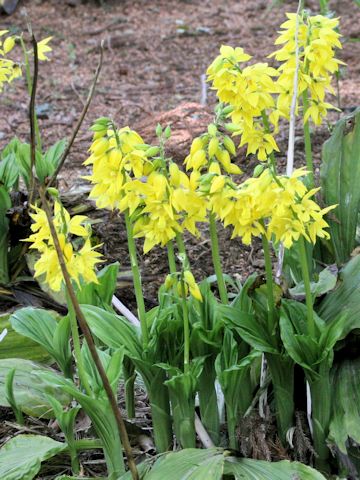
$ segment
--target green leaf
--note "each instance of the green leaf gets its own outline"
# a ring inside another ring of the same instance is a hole
[[[349,438],[359,444],[360,442],[360,385],[359,381],[360,367],[360,358],[356,359],[347,359],[335,366],[332,372],[332,384],[333,414],[331,419],[329,439],[331,443],[335,443],[343,453],[347,453],[347,445]]]
[[[167,451],[172,442],[171,420],[169,404],[169,396],[167,388],[164,384],[166,378],[165,373],[159,367],[155,366],[154,356],[152,351],[144,353],[140,338],[140,329],[131,324],[125,319],[112,313],[106,311],[100,308],[89,305],[81,305],[82,310],[94,335],[105,344],[113,348],[125,348],[125,353],[133,362],[136,368],[140,373],[144,381],[149,397],[151,407],[153,423],[155,443],[158,452]],[[154,340],[155,347],[164,348],[165,344]]]
[[[0,161],[0,183],[4,185],[7,190],[9,191],[18,183],[20,174],[18,166],[16,162],[16,156],[14,152],[10,152],[9,154]]]
[[[0,359],[11,358],[17,358],[30,360],[41,363],[49,363],[51,357],[45,349],[36,342],[14,331],[10,323],[10,314],[6,314],[4,315],[0,315],[0,332],[7,328],[8,333],[1,343],[0,354]]]
[[[139,465],[140,480],[221,480],[225,474],[237,480],[326,480],[322,474],[311,468],[298,462],[283,461],[270,463],[265,461],[237,458],[229,455],[230,452],[217,448],[210,448],[205,450],[197,449],[186,449],[176,452],[171,452],[160,457],[154,464],[152,468],[150,462],[146,461]],[[128,471],[125,475],[121,476],[118,480],[131,480],[131,475]]]
[[[360,254],[351,259],[341,270],[339,274],[339,280],[335,290],[329,292],[317,308],[317,312],[324,321],[328,323],[340,316],[346,316],[346,321],[344,327],[343,338],[352,330],[360,328]]]
[[[80,304],[86,304],[106,308],[111,308],[112,298],[116,290],[117,282],[117,278],[119,269],[119,265],[117,262],[106,266],[101,270],[97,274],[98,283],[97,284],[93,282],[82,285],[77,290],[77,297]]]
[[[259,316],[255,317],[253,314],[241,311],[231,306],[221,306],[221,312],[228,324],[238,332],[242,339],[255,349],[263,352],[274,353],[278,353],[274,337],[269,330],[268,326]]]
[[[325,477],[319,472],[298,462],[291,462],[286,460],[278,462],[268,462],[259,460],[245,459],[240,459],[233,457],[227,457],[225,464],[225,474],[233,474],[236,480],[288,480],[292,479],[305,480],[325,480]]]
[[[68,319],[64,319],[58,324],[54,314],[42,309],[30,307],[17,310],[10,318],[11,324],[15,331],[33,340],[44,347],[44,348],[56,361],[64,373],[69,376],[71,367],[71,352],[69,340],[70,328]]]
[[[113,390],[115,394],[118,388],[118,384],[122,371],[122,364],[124,356],[124,347],[118,349],[110,354],[97,348],[98,354],[104,367],[105,371]],[[105,393],[102,380],[95,365],[89,349],[86,343],[84,343],[81,352],[84,362],[84,366],[88,377],[91,389],[97,397],[98,396]]]
[[[49,390],[47,383],[42,381],[36,374],[42,372],[51,372],[55,378],[63,378],[53,370],[49,368],[42,366],[28,360],[15,358],[13,359],[6,359],[0,360],[0,406],[9,406],[6,396],[6,390],[5,386],[7,374],[12,370],[15,369],[14,382],[14,395],[17,407],[21,409],[26,414],[34,416],[41,416],[47,418],[53,418],[53,412],[47,398],[47,394],[51,394],[63,405],[67,405],[71,399],[69,396],[54,385]]]
[[[109,477],[114,480],[125,471],[121,444],[117,424],[108,399],[107,397],[90,397],[79,391],[72,381],[56,375],[52,372],[46,372],[42,371],[37,373],[40,379],[47,385],[46,392],[51,395],[51,389],[55,387],[59,388],[64,392],[76,399],[90,418],[98,435],[102,442],[107,465]]]
[[[38,473],[41,467],[41,463],[63,451],[67,448],[66,444],[58,442],[48,437],[37,435],[27,435],[21,434],[10,440],[0,449],[0,478],[3,480],[32,480]]]
[[[348,260],[356,244],[355,240],[360,204],[360,189],[358,188],[360,180],[360,108],[353,113],[341,119],[337,124],[330,138],[324,143],[322,153],[322,162],[320,170],[321,180],[321,189],[326,205],[339,205],[327,218],[330,228],[331,241],[333,245],[337,264],[342,264]]]
[[[335,288],[337,280],[337,275],[332,272],[330,268],[325,268],[320,272],[319,277],[317,282],[311,282],[311,291],[313,298],[324,295]],[[300,282],[294,287],[288,290],[293,297],[300,297],[305,298],[305,290],[304,283]]]
[[[49,171],[48,176],[52,175],[55,171],[59,164],[61,158],[65,150],[67,144],[67,140],[65,139],[61,139],[48,149],[44,156],[44,159],[49,169]]]
[[[81,305],[81,308],[85,316],[91,330],[95,336],[108,346],[115,348],[124,347],[131,356],[131,358],[142,358],[142,346],[139,338],[140,332],[139,328],[131,324],[124,318],[95,306],[89,305]]]
[[[224,458],[222,450],[213,448],[204,450],[196,449],[185,449],[179,452],[171,453],[157,460],[154,465],[149,474],[145,476],[145,480],[162,480],[166,479],[177,480],[221,480],[224,466]]]

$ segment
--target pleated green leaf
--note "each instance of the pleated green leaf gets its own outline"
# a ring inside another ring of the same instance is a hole
[[[32,480],[40,470],[42,462],[54,456],[67,448],[65,443],[58,442],[48,437],[39,435],[29,435],[21,434],[10,440],[0,449],[0,478],[3,480]]]
[[[333,245],[336,262],[341,265],[347,261],[356,245],[355,239],[360,205],[360,191],[359,187],[360,177],[360,109],[357,109],[354,113],[340,120],[337,124],[330,138],[324,143],[322,153],[322,162],[320,171],[322,192],[326,205],[339,205],[327,218],[330,228],[331,241]]]
[[[62,405],[66,405],[71,401],[71,397],[59,388],[57,387],[56,383],[49,385],[36,375],[38,373],[51,373],[54,379],[61,381],[63,377],[51,369],[37,364],[25,359],[14,358],[12,359],[4,359],[0,360],[0,406],[9,406],[8,402],[6,398],[5,385],[6,376],[11,370],[15,369],[14,384],[14,395],[17,406],[25,413],[34,416],[41,416],[47,418],[53,418],[53,413],[52,408],[48,401],[47,393],[56,398]]]
[[[336,365],[333,370],[332,375],[332,380],[333,414],[330,425],[330,429],[329,440],[337,445],[343,453],[347,453],[347,447],[346,443],[350,439],[360,444],[360,384],[359,380],[360,372],[360,358],[355,359],[347,359]]]
[[[206,450],[196,449],[185,449],[177,452],[173,452],[160,457],[154,464],[152,468],[149,461],[143,462],[139,467],[140,480],[222,480],[224,475],[230,475],[236,480],[326,480],[322,474],[315,470],[298,462],[283,461],[271,463],[264,461],[247,459],[230,456],[228,452],[218,448],[211,448]],[[130,471],[118,479],[120,480],[131,480]]]
[[[34,361],[40,363],[47,363],[50,361],[51,357],[44,348],[33,340],[25,337],[13,329],[10,323],[10,314],[0,315],[0,332],[7,328],[8,333],[7,334],[1,343],[0,354],[0,359],[11,358],[20,358]]]
[[[283,461],[270,463],[265,461],[246,459],[239,459],[232,457],[226,457],[224,474],[233,474],[236,480],[288,480],[292,479],[303,480],[325,480],[325,477],[319,472],[305,465],[298,462]]]

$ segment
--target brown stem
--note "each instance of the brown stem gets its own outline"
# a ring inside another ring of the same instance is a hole
[[[94,77],[93,82],[89,91],[87,99],[84,105],[83,109],[79,118],[72,134],[69,142],[63,154],[55,171],[47,183],[48,186],[51,186],[54,182],[61,169],[62,168],[69,153],[75,140],[79,130],[84,120],[92,100],[95,92],[95,89],[102,66],[103,60],[103,46],[101,43],[100,50],[100,56],[98,64],[95,73]]]
[[[30,161],[30,187],[29,204],[32,204],[33,200],[35,191],[35,171],[34,173],[36,158],[36,148],[35,125],[35,102],[37,85],[38,73],[38,48],[36,40],[34,34],[32,34],[32,43],[34,58],[34,68],[32,85],[30,102],[29,107],[30,133],[30,150],[31,154]]]
[[[51,234],[57,254],[67,291],[74,309],[81,330],[85,338],[95,365],[102,380],[104,388],[108,398],[117,423],[119,433],[125,452],[133,480],[139,480],[139,476],[132,452],[126,428],[120,411],[118,407],[116,398],[112,390],[110,383],[98,354],[96,348],[92,335],[84,315],[82,312],[74,290],[71,281],[65,262],[63,254],[60,246],[58,237],[52,219],[50,209],[45,196],[44,190],[40,187],[40,196],[43,208],[46,214],[50,229]]]
[[[67,147],[62,156],[58,166],[52,177],[48,180],[47,185],[50,186],[54,183],[59,172],[63,166],[66,159],[70,151],[85,117],[95,92],[95,89],[102,66],[103,60],[103,45],[101,44],[100,56],[98,65],[94,77],[92,85],[89,91],[88,96],[78,121],[73,132]],[[28,250],[29,244],[25,243],[22,247],[19,259],[16,263],[11,277],[11,281],[15,281],[17,277],[23,268],[20,260],[21,260]],[[30,125],[35,131],[34,119],[34,106],[30,115]],[[34,145],[34,158],[32,157],[31,164],[35,163],[35,135],[33,140],[31,140],[31,145]],[[33,203],[33,194],[34,188],[30,188],[29,204]],[[31,168],[30,185],[35,184],[34,173]],[[35,76],[35,67],[34,69],[34,83],[37,78],[37,67]],[[34,45],[34,56],[37,49],[37,43],[35,42],[36,48]],[[35,105],[35,94],[34,96],[33,105]],[[36,54],[36,64],[38,63]],[[35,93],[34,88],[32,93]]]

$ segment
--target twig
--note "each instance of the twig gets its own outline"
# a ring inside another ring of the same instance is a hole
[[[195,429],[198,436],[205,448],[211,448],[215,446],[213,442],[196,412],[195,415]]]
[[[205,106],[207,102],[207,89],[206,76],[205,74],[201,74],[200,78],[201,86],[201,97],[200,101],[201,105]]]
[[[68,155],[72,147],[81,126],[84,120],[92,100],[95,92],[95,89],[102,66],[103,60],[103,44],[101,44],[100,49],[100,56],[98,65],[95,72],[94,78],[85,103],[83,109],[75,127],[69,142],[63,154],[55,171],[50,179],[47,183],[48,187],[52,185],[56,179],[60,171],[63,166]]]
[[[36,40],[34,34],[32,34],[32,43],[34,58],[34,68],[32,85],[29,109],[30,133],[30,149],[31,153],[30,162],[30,179],[29,183],[30,187],[29,204],[32,204],[34,198],[35,184],[35,175],[36,151],[35,124],[35,104],[37,84],[38,74],[38,48]]]
[[[295,57],[296,61],[293,85],[293,92],[290,110],[289,130],[288,145],[287,156],[286,175],[289,176],[293,173],[294,159],[295,133],[296,110],[298,91],[299,56],[299,44],[298,40],[299,22],[299,17],[302,6],[302,0],[299,0],[296,15],[295,40]],[[277,263],[275,275],[275,282],[279,285],[282,272],[284,257],[284,247],[283,243],[280,243]]]
[[[45,211],[54,245],[58,258],[66,288],[77,318],[81,330],[85,338],[92,357],[101,379],[118,427],[119,434],[124,448],[133,480],[139,480],[139,476],[132,452],[126,428],[120,411],[118,407],[116,398],[99,356],[90,330],[84,315],[81,309],[78,301],[66,266],[65,261],[60,245],[57,233],[54,226],[50,209],[43,190],[40,187],[40,195],[42,206]]]
[[[114,307],[116,309],[132,324],[138,327],[140,326],[140,322],[138,319],[115,295],[112,298],[112,304]]]

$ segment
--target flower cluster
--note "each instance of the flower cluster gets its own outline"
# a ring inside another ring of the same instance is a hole
[[[276,243],[282,242],[287,249],[302,236],[309,242],[315,243],[317,237],[324,238],[329,238],[329,234],[324,230],[328,225],[323,217],[327,212],[336,206],[332,206],[322,209],[312,198],[319,189],[308,190],[300,178],[307,173],[302,169],[295,170],[290,177],[282,176],[274,177],[268,168],[259,177],[248,179],[237,187],[226,186],[221,193],[221,199],[213,203],[213,210],[225,226],[229,225],[233,227],[232,237],[241,237],[244,244],[250,244],[253,236],[266,235],[269,239],[273,237]]]
[[[144,176],[148,175],[152,170],[153,166],[148,157],[155,153],[152,147],[147,146],[141,137],[134,131],[127,127],[117,130],[109,119],[105,118],[101,118],[93,125],[94,137],[93,142],[90,148],[91,156],[83,163],[86,165],[92,164],[93,168],[92,175],[86,177],[94,186],[91,191],[90,198],[95,199],[98,208],[108,208],[112,210],[119,208],[121,201],[125,194],[125,185],[133,179],[140,179]]]
[[[21,70],[19,66],[14,62],[5,56],[14,48],[15,44],[15,39],[11,36],[7,36],[2,42],[1,38],[9,31],[3,29],[0,33],[0,92],[2,91],[4,83],[10,83],[14,79],[21,75]]]
[[[290,108],[296,64],[296,44],[295,40],[296,24],[298,20],[298,52],[299,56],[298,89],[298,96],[308,90],[310,94],[310,103],[304,114],[304,123],[311,117],[316,125],[321,124],[329,108],[335,108],[324,100],[326,92],[335,94],[331,84],[331,75],[338,71],[341,61],[335,58],[335,48],[342,48],[339,39],[340,35],[336,30],[338,26],[338,18],[331,19],[322,15],[310,16],[305,14],[298,16],[292,13],[287,13],[288,20],[281,25],[282,31],[274,44],[282,46],[279,50],[270,55],[282,63],[278,69],[280,74],[277,80],[277,84],[279,88],[279,95],[277,101],[277,108],[280,114],[288,118]]]
[[[242,135],[240,146],[248,144],[247,154],[255,153],[260,161],[265,161],[272,152],[279,150],[274,138],[274,133],[276,133],[278,116],[271,114],[267,117],[266,112],[274,110],[275,102],[273,95],[279,90],[273,77],[277,77],[278,72],[266,63],[258,63],[244,67],[242,63],[251,59],[250,55],[246,54],[242,48],[233,48],[229,46],[221,46],[220,54],[212,63],[207,70],[208,80],[212,82],[212,86],[216,91],[220,101],[230,105],[232,109],[230,116],[235,126],[235,135]]]
[[[98,282],[94,269],[95,265],[100,262],[101,254],[94,249],[97,247],[92,247],[90,239],[91,233],[87,217],[79,215],[70,218],[69,214],[59,201],[54,202],[54,212],[53,221],[68,272],[71,278],[79,285],[81,280],[88,282]],[[31,226],[32,234],[25,241],[32,243],[30,248],[38,250],[40,257],[36,262],[34,266],[35,272],[35,278],[45,274],[45,281],[53,291],[60,291],[63,281],[63,276],[47,218],[45,211],[38,207],[33,206],[35,213],[30,214],[34,222]],[[79,243],[79,239],[82,246],[77,249],[74,245]],[[80,239],[72,238],[73,236],[80,237]]]
[[[199,171],[194,171],[189,177],[178,168],[176,164],[157,155],[160,147],[146,145],[138,134],[127,127],[116,131],[113,127],[109,129],[109,119],[99,119],[93,127],[95,133],[93,143],[90,149],[91,155],[84,164],[93,164],[93,172],[91,176],[87,177],[94,185],[89,197],[96,199],[96,203],[99,208],[109,208],[124,211],[128,210],[134,221],[134,236],[139,237],[144,237],[144,252],[146,253],[156,245],[164,246],[178,234],[186,229],[194,235],[198,234],[197,223],[206,220],[206,201],[197,190],[200,176]]]
[[[195,171],[203,171],[209,168],[213,163],[217,163],[227,174],[238,174],[242,173],[241,169],[238,166],[231,162],[231,155],[235,155],[236,151],[236,148],[234,143],[230,137],[219,132],[218,127],[214,124],[210,124],[208,127],[208,132],[194,139],[191,146],[189,155],[185,159],[184,163],[186,167],[186,170],[192,169]]]
[[[197,223],[206,221],[206,201],[197,189],[200,177],[200,172],[192,172],[189,178],[175,163],[170,163],[168,174],[155,171],[148,176],[145,182],[138,182],[130,187],[137,192],[136,193],[140,207],[134,226],[135,237],[144,237],[144,254],[156,245],[164,246],[178,234],[187,230],[194,235],[199,236]]]

